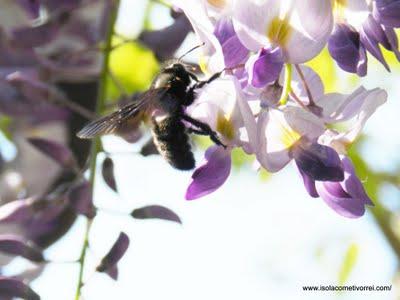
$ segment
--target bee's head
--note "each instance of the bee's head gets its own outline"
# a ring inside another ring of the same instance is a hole
[[[174,63],[169,64],[165,66],[155,80],[153,84],[155,88],[163,87],[167,87],[171,90],[177,90],[186,91],[187,87],[190,85],[191,81],[189,74],[187,70],[184,65],[175,61]]]
[[[169,64],[162,70],[167,73],[173,74],[177,76],[178,76],[182,74],[187,73],[187,69],[185,68],[184,64],[178,62],[174,62]]]
[[[180,81],[184,84],[189,84],[190,82],[190,78],[187,70],[184,64],[178,62],[174,62],[164,67],[161,73],[166,74],[168,74],[169,80],[176,81]]]

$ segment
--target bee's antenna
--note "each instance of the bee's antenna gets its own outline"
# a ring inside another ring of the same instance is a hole
[[[193,51],[205,45],[204,41],[203,43],[192,48],[185,53],[181,56],[178,58],[178,62],[182,62],[180,61],[187,55]]]

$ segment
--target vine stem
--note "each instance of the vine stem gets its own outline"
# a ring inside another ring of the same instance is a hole
[[[291,90],[292,72],[292,65],[288,63],[286,64],[285,65],[285,80],[281,97],[279,101],[280,104],[285,106],[288,100],[288,97]]]
[[[111,3],[110,8],[110,14],[108,22],[103,59],[102,68],[99,80],[99,84],[96,105],[96,114],[100,115],[104,109],[106,98],[106,84],[110,59],[110,55],[112,48],[112,40],[114,33],[114,27],[117,19],[120,0],[110,0]],[[77,286],[75,296],[75,300],[79,300],[81,295],[81,291],[83,284],[83,278],[86,256],[89,243],[89,235],[92,223],[92,219],[87,219],[83,243],[79,259],[79,272]],[[89,173],[89,179],[93,194],[93,189],[95,181],[97,156],[101,148],[101,143],[99,138],[96,138],[91,145]]]

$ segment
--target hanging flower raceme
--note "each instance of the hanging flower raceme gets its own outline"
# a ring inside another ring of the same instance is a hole
[[[322,197],[327,204],[341,215],[348,217],[359,217],[365,212],[364,206],[372,203],[366,195],[346,153],[346,149],[355,139],[370,116],[386,99],[386,93],[380,89],[370,90],[359,88],[352,95],[325,94],[321,79],[312,69],[298,65],[310,60],[320,52],[330,39],[329,49],[338,62],[344,68],[362,75],[366,73],[367,50],[379,58],[377,47],[379,43],[396,52],[397,39],[392,35],[395,14],[388,14],[386,8],[396,6],[387,2],[374,2],[373,11],[360,11],[369,8],[363,1],[347,1],[347,7],[359,13],[358,17],[362,19],[360,32],[353,30],[347,22],[336,22],[334,32],[334,12],[337,21],[347,20],[343,17],[338,19],[338,3],[330,1],[243,1],[175,1],[187,16],[200,40],[205,43],[206,68],[212,72],[244,66],[228,71],[231,75],[213,82],[202,90],[196,103],[187,110],[190,115],[209,124],[219,135],[226,147],[212,146],[206,151],[204,163],[194,172],[186,194],[187,199],[197,199],[215,191],[224,183],[230,174],[232,148],[241,147],[248,153],[255,154],[260,166],[271,172],[277,172],[293,160],[298,168],[310,195],[314,197]],[[339,132],[330,128],[345,121],[348,126],[346,130]],[[343,198],[332,197],[339,190]],[[341,17],[349,13],[341,7]],[[296,65],[295,73],[289,65]],[[339,40],[335,47],[334,41],[337,36]]]
[[[376,0],[368,2],[365,0],[349,0],[347,1],[335,1],[335,15],[336,19],[335,26],[332,35],[329,40],[328,47],[331,55],[342,69],[348,72],[355,73],[361,76],[365,76],[367,72],[367,52],[371,53],[387,70],[391,70],[380,49],[380,45],[389,51],[393,52],[400,62],[400,55],[397,35],[394,29],[400,27],[400,1],[386,1]]]
[[[365,211],[365,205],[373,205],[365,191],[359,178],[356,176],[355,171],[350,159],[346,156],[348,147],[352,144],[360,133],[367,120],[376,110],[380,106],[386,102],[387,96],[386,92],[380,89],[367,90],[361,87],[349,95],[337,94],[324,94],[322,83],[317,74],[310,69],[304,72],[304,80],[309,83],[308,88],[309,95],[313,95],[313,106],[321,108],[319,115],[322,121],[330,126],[340,124],[341,131],[330,129],[325,129],[325,131],[318,139],[319,144],[336,151],[336,161],[340,156],[340,164],[344,172],[343,177],[339,180],[324,179],[326,180],[317,179],[305,171],[304,167],[296,162],[308,193],[313,197],[321,197],[327,204],[330,207],[338,213],[346,217],[354,218],[362,216]],[[304,105],[310,108],[310,103],[305,102],[301,95],[297,100]],[[294,89],[294,96],[304,94],[300,89]],[[300,83],[295,83],[296,88],[302,85]]]

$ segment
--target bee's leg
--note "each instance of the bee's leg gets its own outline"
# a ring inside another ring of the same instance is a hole
[[[203,81],[200,81],[194,74],[190,73],[189,74],[190,77],[196,82],[187,92],[186,99],[184,103],[185,106],[189,106],[190,105],[194,102],[195,98],[195,90],[201,88],[205,85],[208,84],[221,76],[222,72],[217,72],[219,73],[216,73],[207,80]]]
[[[188,72],[189,77],[193,80],[197,82],[199,82],[200,81],[196,75],[190,72]]]
[[[181,117],[184,121],[186,121],[196,127],[198,129],[189,129],[189,131],[192,130],[193,133],[195,133],[203,135],[208,135],[212,141],[216,144],[225,148],[227,146],[223,144],[218,137],[216,132],[212,130],[210,126],[207,124],[193,118],[185,114],[182,114]]]
[[[206,132],[202,130],[196,129],[192,127],[188,128],[188,133],[193,134],[201,135],[203,136],[207,136],[210,135]]]
[[[214,74],[208,79],[204,81],[198,81],[198,83],[193,87],[196,89],[201,88],[205,85],[210,83],[215,80],[219,78],[223,72],[224,71],[220,72]]]

